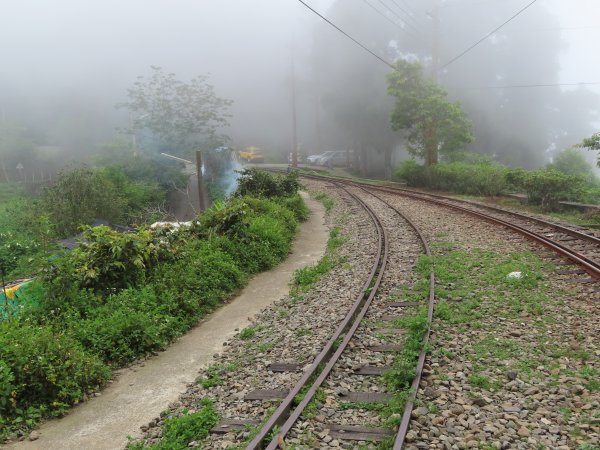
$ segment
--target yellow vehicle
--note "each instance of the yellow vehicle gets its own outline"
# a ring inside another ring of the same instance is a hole
[[[247,162],[254,163],[264,163],[264,157],[262,153],[258,147],[247,147],[242,150],[240,150],[238,154],[240,159]]]

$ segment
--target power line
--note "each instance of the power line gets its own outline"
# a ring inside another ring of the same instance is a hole
[[[302,0],[297,0],[302,4],[311,11],[337,30],[349,39],[383,63],[392,69],[397,70],[391,63],[386,60],[369,49],[364,45],[336,25]]]
[[[407,30],[394,21],[389,17],[379,10],[372,4],[367,0],[363,0],[363,2],[373,9],[375,11],[381,16],[392,24],[397,27],[404,32],[408,34],[416,39],[420,39],[417,36],[411,33]]]
[[[533,0],[506,21],[486,35],[455,57],[440,67],[440,71],[442,70],[466,54],[476,47],[492,35],[498,31],[521,14],[526,10],[532,6],[538,0]]]
[[[381,5],[383,5],[386,10],[390,12],[399,19],[407,26],[408,26],[418,33],[420,33],[420,31],[414,26],[410,23],[405,20],[397,13],[393,10],[388,7],[382,0],[378,0]]]
[[[394,0],[389,0],[392,4],[396,6],[396,8],[397,8],[406,15],[408,19],[413,20],[416,25],[417,23],[414,19],[414,14],[408,11],[404,8]]]
[[[529,84],[497,86],[488,86],[484,88],[488,89],[501,89],[524,88],[549,87],[572,86],[599,85],[600,85],[600,81],[594,81],[590,82],[565,83],[552,83],[542,84],[544,83],[536,84]]]

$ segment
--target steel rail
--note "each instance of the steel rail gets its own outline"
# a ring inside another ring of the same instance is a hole
[[[282,425],[280,430],[265,449],[268,450],[274,450],[278,448],[285,437],[300,417],[306,407],[313,398],[319,388],[327,378],[331,372],[354,335],[367,312],[376,294],[384,274],[387,263],[389,250],[389,244],[386,231],[378,217],[370,207],[356,195],[344,189],[361,204],[372,216],[377,225],[379,234],[383,241],[383,247],[384,251],[381,260],[381,264],[375,281],[371,287],[369,295],[362,305],[361,309],[354,319],[353,323],[344,336],[342,341],[339,345],[318,376],[311,385],[298,405],[296,406],[287,419]]]
[[[396,195],[403,195],[442,206],[460,211],[491,223],[497,224],[513,230],[532,240],[537,242],[570,259],[574,262],[579,265],[594,278],[600,279],[600,263],[591,259],[577,251],[565,245],[559,243],[543,235],[527,229],[519,225],[511,223],[499,218],[492,216],[467,208],[449,203],[445,201],[434,198],[430,198],[415,194],[409,191],[400,191],[371,186],[368,188]]]
[[[342,188],[366,210],[376,227],[378,239],[378,249],[376,257],[367,280],[364,284],[349,312],[338,326],[332,336],[307,370],[282,401],[277,409],[269,418],[246,448],[246,450],[253,450],[262,448],[263,444],[275,427],[282,426],[290,415],[295,398],[301,391],[317,374],[324,363],[328,363],[334,353],[337,340],[353,326],[352,322],[359,313],[367,299],[371,297],[376,289],[372,289],[372,284],[380,266],[385,267],[388,250],[388,242],[385,235],[385,230],[374,213],[356,196]],[[271,443],[275,442],[275,447],[268,448],[276,448],[280,439],[276,437]],[[304,398],[308,398],[308,392]],[[378,271],[383,273],[383,269]]]
[[[485,209],[507,215],[511,215],[520,219],[533,222],[559,230],[559,231],[582,240],[586,240],[600,245],[600,238],[594,235],[587,234],[569,227],[536,217],[490,205],[483,204],[478,202],[450,197],[441,195],[409,189],[397,187],[387,187],[375,185],[367,182],[329,176],[305,174],[300,173],[299,176],[321,180],[334,181],[361,186],[365,186],[392,193],[401,192],[450,201],[464,204]]]
[[[443,200],[462,202],[475,206],[487,207],[488,206],[447,197],[430,194],[425,194],[415,191],[404,189],[376,186],[366,183],[358,183],[352,180],[341,180],[330,177],[300,174],[305,177],[325,181],[336,182],[375,190],[395,195],[402,195],[457,210],[494,224],[503,226],[523,235],[529,239],[539,243],[559,254],[568,258],[584,269],[592,277],[600,280],[600,263],[569,247],[519,225],[513,224],[502,219],[450,203]],[[597,244],[600,239],[554,223],[497,208],[489,207],[496,211],[511,215],[520,216],[524,219],[534,221],[556,229],[582,239],[590,240]]]
[[[421,381],[428,345],[431,333],[435,300],[435,274],[432,266],[430,273],[430,281],[427,319],[428,317],[428,327],[422,341],[422,349],[419,355],[414,378],[409,393],[394,443],[393,450],[400,450],[403,448],[405,439],[410,425],[411,416],[418,389]],[[379,196],[361,186],[361,189],[384,203],[406,221],[416,233],[421,241],[425,250],[426,255],[430,257],[433,256],[427,241],[420,230],[408,215],[402,212],[387,201]]]
[[[535,222],[539,224],[553,228],[578,239],[585,240],[598,244],[600,244],[600,238],[594,235],[587,234],[577,230],[552,222],[539,218],[514,211],[508,210],[494,206],[468,200],[461,199],[424,192],[401,188],[378,187],[376,188],[386,189],[390,191],[408,192],[412,194],[455,202],[485,209],[503,214],[510,215],[526,221]]]

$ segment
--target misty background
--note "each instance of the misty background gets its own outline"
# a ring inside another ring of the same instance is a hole
[[[394,164],[404,157],[402,133],[392,132],[388,121],[393,99],[387,96],[385,75],[391,70],[294,0],[124,0],[1,0],[0,5],[0,120],[15,127],[34,147],[22,146],[40,168],[58,168],[74,159],[83,161],[130,124],[128,111],[116,108],[138,76],[148,76],[151,66],[159,66],[184,81],[201,74],[208,74],[218,96],[233,100],[229,127],[223,130],[236,148],[255,145],[284,158],[292,148],[292,79],[296,92],[299,153],[312,154],[330,150],[353,149],[365,157],[365,173],[380,174],[383,163]],[[474,123],[475,140],[469,150],[485,153],[506,164],[531,168],[546,164],[556,152],[577,143],[599,128],[600,85],[497,88],[503,86],[589,82],[600,82],[600,54],[596,48],[600,35],[600,5],[595,0],[540,0],[506,27],[439,73],[438,81],[448,89],[451,99],[459,100]],[[308,3],[388,62],[400,57],[420,60],[429,70],[445,64],[530,2],[525,0],[312,0]],[[587,152],[590,162],[596,158],[592,152]],[[6,163],[12,168],[18,156]]]

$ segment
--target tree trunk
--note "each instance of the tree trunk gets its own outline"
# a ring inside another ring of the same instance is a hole
[[[361,143],[359,143],[360,149],[360,173],[361,177],[366,177],[367,173],[367,148]]]
[[[432,166],[438,163],[438,146],[436,134],[435,124],[431,122],[426,125],[425,132],[425,165],[428,167]]]
[[[386,147],[384,154],[384,176],[387,181],[391,180],[392,176],[392,157],[393,147]]]

